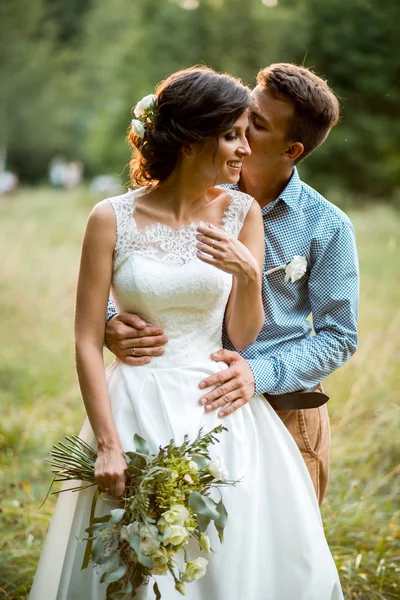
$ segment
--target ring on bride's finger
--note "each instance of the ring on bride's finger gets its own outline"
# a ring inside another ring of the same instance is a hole
[[[135,355],[136,349],[137,348],[132,348],[132,355]]]
[[[223,400],[225,403],[229,403],[231,401],[229,399],[225,398],[223,398]]]

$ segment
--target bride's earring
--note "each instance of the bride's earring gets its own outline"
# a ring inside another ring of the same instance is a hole
[[[188,145],[186,145],[182,147],[182,151],[185,157],[186,158],[188,159],[192,157],[193,153],[191,147]]]

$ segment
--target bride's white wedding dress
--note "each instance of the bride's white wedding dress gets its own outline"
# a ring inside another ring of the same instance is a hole
[[[180,444],[186,432],[193,439],[201,427],[210,430],[222,422],[230,430],[219,435],[220,443],[212,447],[212,454],[222,456],[232,479],[243,479],[236,487],[221,489],[229,515],[223,545],[211,534],[214,554],[208,554],[209,565],[205,577],[186,586],[189,600],[343,600],[337,571],[324,536],[319,509],[311,480],[298,448],[283,424],[264,397],[258,397],[222,421],[215,410],[207,414],[198,401],[203,393],[198,386],[203,378],[227,367],[211,360],[210,354],[220,349],[224,313],[232,282],[231,276],[196,258],[196,223],[175,230],[161,224],[154,224],[139,231],[135,225],[133,192],[109,200],[116,212],[117,232],[112,287],[113,298],[118,309],[141,315],[148,322],[164,327],[169,340],[164,356],[154,358],[148,366],[131,367],[116,361],[107,370],[108,385],[114,418],[124,451],[132,450],[132,439],[135,432],[146,438],[153,452],[173,438]],[[93,488],[78,493],[64,492],[59,498],[42,554],[29,600],[105,600],[105,588],[94,568],[80,571],[85,543],[77,541],[85,536],[93,492]],[[230,190],[231,202],[224,216],[223,229],[238,236],[252,200],[248,195]],[[176,600],[181,597],[169,576],[157,577],[163,600]],[[151,585],[138,593],[137,600],[154,599]],[[87,421],[81,434],[94,446],[94,438]],[[98,514],[106,512],[111,506],[105,500],[99,502]]]

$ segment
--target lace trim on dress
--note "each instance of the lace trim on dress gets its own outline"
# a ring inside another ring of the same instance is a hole
[[[204,224],[203,220],[174,228],[162,223],[155,223],[147,226],[140,231],[137,227],[134,216],[135,210],[135,199],[132,191],[124,195],[108,199],[116,213],[117,230],[116,243],[114,251],[114,268],[118,267],[122,259],[128,254],[134,253],[160,260],[172,265],[181,266],[196,259],[196,231],[199,224]],[[238,237],[253,199],[251,196],[235,190],[228,190],[231,200],[225,211],[222,221],[222,228],[233,236]]]

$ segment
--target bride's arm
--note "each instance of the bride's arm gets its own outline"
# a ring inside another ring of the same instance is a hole
[[[103,359],[103,349],[106,311],[112,274],[112,260],[116,237],[116,228],[114,211],[108,201],[103,201],[95,207],[89,217],[83,241],[77,289],[75,321],[75,343],[76,365],[80,386],[87,413],[98,445],[98,457],[95,468],[95,475],[101,489],[110,489],[110,495],[121,496],[124,490],[126,465],[117,431],[113,420],[107,388]]]
[[[199,258],[233,275],[233,283],[225,314],[225,323],[227,332],[232,343],[237,350],[243,350],[255,341],[264,323],[264,313],[261,294],[262,274],[264,259],[264,231],[261,210],[257,202],[253,200],[240,233],[238,240],[222,230],[208,227],[199,227]]]

